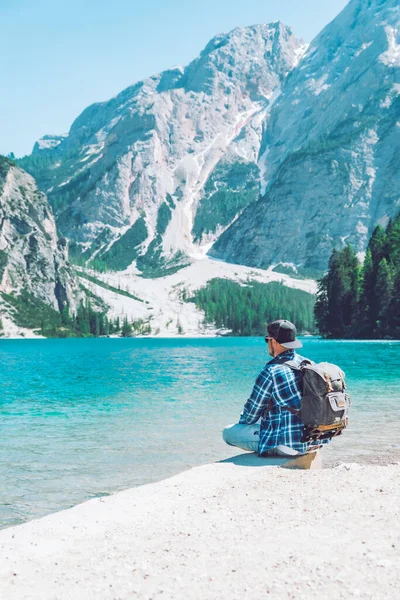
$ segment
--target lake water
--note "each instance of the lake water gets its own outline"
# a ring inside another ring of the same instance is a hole
[[[0,521],[3,527],[63,509],[93,497],[160,479],[193,466],[229,457],[239,452],[221,442],[220,431],[224,426],[237,420],[257,374],[268,359],[265,341],[261,338],[169,339],[6,340],[0,341]],[[400,460],[400,342],[366,342],[326,341],[306,337],[302,354],[316,361],[325,360],[339,364],[345,371],[352,400],[350,428],[324,450],[324,463],[329,466],[339,462],[396,462]]]

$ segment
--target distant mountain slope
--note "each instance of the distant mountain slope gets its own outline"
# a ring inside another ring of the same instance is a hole
[[[77,285],[68,265],[66,242],[58,238],[54,218],[44,193],[39,192],[32,177],[17,167],[12,161],[0,156],[0,311],[3,316],[9,316],[13,311],[12,298],[6,299],[10,295],[29,297],[42,302],[58,312],[67,307],[74,311],[79,294]]]
[[[352,0],[342,12],[314,41],[298,66],[288,77],[282,94],[273,107],[268,125],[264,133],[259,167],[264,170],[268,183],[265,195],[257,202],[248,207],[233,225],[222,234],[211,251],[211,255],[241,264],[263,266],[284,261],[308,268],[324,269],[333,248],[350,242],[357,251],[364,251],[370,234],[377,223],[385,224],[390,216],[396,215],[400,206],[400,6],[398,0]]]
[[[296,39],[288,28],[278,23],[236,29],[228,34],[217,35],[187,68],[177,67],[136,84],[109,101],[90,106],[74,121],[68,136],[47,136],[36,144],[32,155],[19,163],[35,176],[41,189],[46,192],[54,209],[60,231],[76,244],[71,247],[82,259],[92,258],[112,269],[125,269],[134,259],[144,273],[161,274],[167,269],[204,255],[223,230],[233,222],[245,207],[258,199],[263,176],[257,165],[262,134],[271,106],[278,96],[287,74],[297,63],[305,47]]]

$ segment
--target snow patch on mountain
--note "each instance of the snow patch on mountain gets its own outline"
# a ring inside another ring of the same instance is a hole
[[[396,67],[400,67],[400,32],[399,28],[388,25],[385,29],[387,38],[388,47],[387,51],[381,54],[380,57],[381,62],[389,66]]]
[[[296,67],[306,53],[309,47],[309,44],[307,43],[304,44],[302,44],[296,49],[295,50],[295,55],[296,59],[294,65]]]
[[[126,317],[131,320],[141,319],[151,324],[152,335],[163,337],[182,335],[188,337],[213,336],[221,332],[210,326],[203,325],[204,315],[194,304],[183,300],[184,292],[188,298],[197,290],[206,285],[211,279],[218,278],[228,279],[246,285],[250,280],[262,283],[281,282],[286,286],[316,294],[317,284],[314,280],[298,279],[272,271],[272,266],[269,270],[255,269],[206,258],[203,258],[169,276],[155,279],[143,279],[133,266],[124,272],[99,274],[85,270],[97,279],[137,297],[139,301],[104,288],[100,285],[84,280],[85,286],[102,299],[109,305],[109,316],[113,318],[119,317],[121,321]]]
[[[61,134],[59,135],[46,135],[39,139],[34,145],[33,152],[39,152],[45,150],[49,150],[57,148],[68,136],[68,134]]]
[[[326,72],[319,80],[311,79],[308,82],[308,88],[317,96],[319,95],[330,88],[330,85],[326,84],[326,82],[328,78],[328,74]]]
[[[359,50],[358,49],[354,56],[356,58],[363,52],[370,47],[373,43],[372,40],[371,42],[365,43],[363,43]]]

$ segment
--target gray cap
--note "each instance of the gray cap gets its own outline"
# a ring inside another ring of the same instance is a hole
[[[289,321],[285,320],[277,320],[267,325],[268,336],[276,340],[280,344],[284,347],[288,349],[292,349],[301,348],[302,344],[296,337],[297,332],[294,324]]]

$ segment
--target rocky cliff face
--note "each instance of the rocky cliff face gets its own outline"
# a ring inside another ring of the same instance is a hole
[[[59,239],[57,235],[55,221],[45,195],[38,190],[32,177],[20,169],[7,159],[0,157],[0,293],[17,295],[23,291],[42,301],[58,311],[67,305],[74,311],[76,307],[77,287],[68,267],[66,242]]]
[[[260,200],[248,207],[238,219],[216,242],[211,253],[228,261],[260,266],[289,262],[301,267],[324,269],[333,247],[351,243],[359,252],[364,250],[371,231],[379,223],[384,224],[400,210],[400,9],[398,0],[352,0],[339,16],[315,39],[297,68],[290,73],[280,97],[275,104],[263,136],[259,167],[264,172],[266,192]]]
[[[108,102],[93,105],[84,111],[73,124],[67,138],[47,136],[36,144],[33,155],[21,162],[36,178],[41,189],[47,193],[55,212],[60,231],[74,242],[72,248],[81,258],[97,260],[116,270],[127,268],[136,258],[139,269],[150,273],[165,272],[166,268],[204,255],[221,233],[240,215],[244,208],[259,198],[262,173],[257,165],[262,135],[271,107],[278,96],[287,75],[297,63],[305,48],[281,22],[267,25],[236,29],[229,34],[216,36],[187,68],[176,67],[132,86]]]

